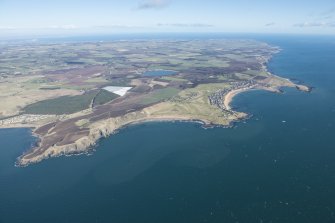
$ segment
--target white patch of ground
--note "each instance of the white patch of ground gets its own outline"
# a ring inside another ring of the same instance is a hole
[[[131,87],[127,87],[111,86],[106,86],[108,87],[104,87],[103,89],[118,95],[123,96],[131,89],[133,88]]]

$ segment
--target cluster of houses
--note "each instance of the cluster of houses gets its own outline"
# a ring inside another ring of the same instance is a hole
[[[231,112],[226,107],[224,103],[224,99],[225,97],[230,91],[243,88],[248,88],[253,86],[257,83],[255,81],[251,80],[247,81],[240,82],[234,83],[233,83],[231,87],[220,90],[217,91],[208,96],[210,104],[219,108],[223,111],[227,112]]]
[[[7,126],[17,124],[21,124],[30,123],[38,121],[52,117],[54,116],[52,115],[18,115],[20,116],[16,116],[5,119],[0,120],[0,126]]]

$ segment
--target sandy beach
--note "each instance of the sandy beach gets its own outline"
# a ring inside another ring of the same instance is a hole
[[[239,94],[243,92],[245,92],[256,88],[252,87],[247,87],[249,88],[244,88],[232,90],[233,91],[228,92],[224,98],[224,105],[227,110],[232,110],[231,106],[230,105],[233,100],[234,97]]]

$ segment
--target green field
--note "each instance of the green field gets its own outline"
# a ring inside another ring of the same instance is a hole
[[[41,101],[27,106],[28,107],[25,107],[23,112],[27,114],[53,114],[58,115],[65,114],[69,114],[81,111],[86,109],[90,107],[91,102],[98,92],[97,91],[93,91],[82,95],[74,96],[65,96],[53,99]]]
[[[175,77],[168,76],[164,76],[160,78],[163,80],[169,81],[182,82],[188,82],[188,80],[186,79]]]
[[[162,101],[167,100],[177,95],[181,91],[175,88],[169,87],[168,88],[157,90],[146,96],[141,102],[142,104],[147,105],[145,104],[150,104]]]
[[[89,108],[91,104],[93,99],[95,99],[94,102],[95,105],[101,105],[113,100],[119,96],[104,90],[95,90],[86,93],[82,95],[74,96],[65,96],[47,100],[41,101],[27,106],[23,109],[23,113],[28,114],[52,114],[56,115],[69,114],[75,113]]]
[[[120,97],[120,96],[111,92],[107,91],[103,89],[96,95],[94,102],[94,106],[102,105],[115,99],[119,97]]]

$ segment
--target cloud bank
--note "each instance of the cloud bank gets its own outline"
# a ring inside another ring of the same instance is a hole
[[[210,24],[194,23],[158,23],[157,26],[162,27],[182,27],[186,28],[184,27],[197,28],[205,28],[212,27],[214,26]]]
[[[273,22],[265,24],[266,27],[268,27],[276,25],[276,23]]]
[[[152,9],[161,9],[167,7],[170,3],[170,1],[168,0],[142,0],[139,4],[137,8],[137,9],[141,10]]]
[[[300,23],[294,24],[294,27],[306,28],[307,27],[335,27],[335,22],[303,22],[305,23]]]

